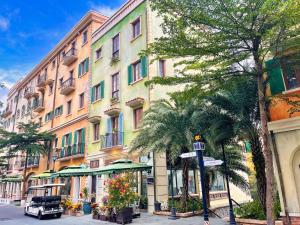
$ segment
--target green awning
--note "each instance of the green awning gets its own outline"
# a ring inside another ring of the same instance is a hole
[[[5,182],[22,182],[22,178],[23,180],[22,176],[9,176],[2,179],[3,184]]]
[[[44,171],[43,173],[29,177],[32,179],[48,179],[52,178],[55,173],[56,172],[54,172],[51,170],[46,170],[48,171]]]
[[[94,170],[80,166],[70,166],[66,168],[53,174],[52,177],[64,177],[81,176],[87,176],[92,175],[92,174]]]
[[[146,164],[140,163],[134,163],[130,160],[126,160],[122,159],[120,160],[114,161],[113,163],[109,165],[98,169],[94,171],[93,175],[109,174],[114,173],[120,173],[130,171],[149,171],[153,167]]]

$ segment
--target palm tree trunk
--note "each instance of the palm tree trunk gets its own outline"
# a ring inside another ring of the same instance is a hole
[[[210,176],[206,171],[205,176],[205,191],[206,195],[207,207],[210,208],[210,192],[209,194],[210,190]]]
[[[250,141],[251,142],[252,160],[256,173],[256,180],[257,192],[259,200],[265,213],[266,213],[266,179],[265,166],[265,162],[263,154],[261,147],[261,144],[259,140],[259,136],[255,135]]]
[[[27,165],[28,159],[28,150],[26,150],[25,161],[24,169],[23,174],[23,183],[22,192],[21,199],[24,199],[25,197],[26,180],[26,178]]]
[[[261,61],[258,56],[257,52],[254,56],[257,72],[258,95],[259,106],[261,123],[261,134],[263,151],[265,159],[266,171],[267,190],[266,199],[267,222],[267,225],[275,225],[274,212],[274,182],[275,178],[274,177],[273,158],[272,153],[268,139],[268,131],[267,122],[268,122],[266,105],[265,96],[265,86],[263,76],[263,66]]]
[[[183,200],[183,208],[187,209],[188,192],[188,173],[189,171],[188,164],[189,166],[188,161],[189,160],[185,159],[183,161],[183,190],[182,196]]]

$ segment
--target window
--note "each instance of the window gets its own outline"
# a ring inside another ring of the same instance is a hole
[[[170,171],[169,169],[167,170],[168,178],[169,195],[171,195],[172,191],[171,186],[172,179],[173,181],[173,185],[174,191],[173,189],[174,195],[181,195],[183,190],[183,180],[182,171],[181,169],[177,170],[173,170],[173,180],[171,177]],[[193,170],[189,170],[188,183],[189,183],[188,188],[188,192],[191,194],[195,194],[196,192],[196,186],[195,171]]]
[[[73,41],[71,44],[71,49],[74,50],[76,49],[76,41]]]
[[[18,108],[16,116],[17,120],[20,116],[20,110]]]
[[[62,86],[63,82],[63,77],[59,79],[60,86]]]
[[[117,34],[114,38],[113,36],[112,43],[112,57],[115,58],[119,58],[119,49],[120,51],[119,46],[120,48],[119,44],[120,46],[119,39],[119,34]]]
[[[67,115],[71,114],[72,108],[72,101],[71,100],[67,102]]]
[[[58,138],[55,138],[54,145],[55,148],[59,147],[58,146]]]
[[[119,73],[115,74],[112,77],[112,97],[113,99],[117,99],[118,101],[119,97]]]
[[[287,91],[288,90],[300,87],[300,64],[299,55],[295,55],[288,56],[281,59],[281,65],[283,73],[284,80]]]
[[[82,35],[82,45],[84,45],[87,41],[87,31],[84,31]]]
[[[225,191],[225,183],[224,178],[221,174],[217,172],[214,180],[210,188],[210,191]]]
[[[32,101],[28,100],[27,107],[27,112],[29,113],[31,109],[31,102]]]
[[[26,106],[24,104],[22,107],[21,118],[23,118],[25,114]]]
[[[45,115],[45,122],[49,122],[47,121],[52,120],[54,113],[52,111],[50,112]]]
[[[53,84],[49,84],[49,94],[50,96],[53,92]]]
[[[96,60],[102,57],[102,48],[100,48],[96,50],[95,55]]]
[[[58,107],[57,107],[54,112],[54,116],[57,116],[55,117],[62,115],[63,113],[63,106],[62,105]]]
[[[93,134],[94,138],[94,141],[98,141],[100,137],[99,134],[99,126],[100,124],[99,123],[95,123],[94,125],[93,123],[93,132],[94,136]]]
[[[84,107],[84,93],[81,93],[79,96],[79,107],[80,109]]]
[[[80,77],[89,71],[89,58],[87,58],[79,64],[78,69],[78,77]]]
[[[52,69],[54,69],[56,64],[56,60],[54,58],[52,61]]]
[[[94,96],[94,100],[97,101],[99,98],[100,100],[100,95],[101,91],[100,88],[101,90],[101,85],[99,84],[95,86]]]
[[[159,62],[159,76],[164,77],[166,76],[166,73],[165,68],[166,70],[165,65],[165,60],[160,59]]]
[[[143,109],[142,107],[140,108],[134,109],[134,129],[136,129],[140,128],[140,126],[143,114]]]
[[[141,61],[139,61],[133,64],[133,82],[140,80],[142,78],[141,75]]]
[[[137,37],[141,34],[141,27],[140,18],[139,18],[132,23],[132,27],[133,31],[132,30],[133,34],[132,32],[133,39]]]

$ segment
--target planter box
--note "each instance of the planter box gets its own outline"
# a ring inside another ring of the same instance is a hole
[[[262,220],[248,219],[236,218],[236,223],[242,225],[265,225],[268,223],[264,220]],[[281,221],[275,221],[275,225],[283,225],[283,222]]]
[[[132,217],[133,213],[133,209],[128,207],[129,208],[125,208],[121,210],[119,210],[121,211],[117,213],[116,218],[116,223],[121,224],[123,224],[132,223],[133,215]]]
[[[99,215],[98,214],[94,215],[93,213],[92,217],[93,219],[98,220],[99,220]]]
[[[191,216],[201,215],[203,212],[203,210],[199,210],[201,211],[195,211],[194,213],[192,212],[188,212],[182,213],[176,212],[176,216],[182,218],[193,217]],[[158,215],[167,216],[171,216],[171,212],[169,211],[160,211],[156,212],[153,212],[153,214]]]
[[[107,221],[109,219],[104,215],[99,215],[99,220],[103,221]]]

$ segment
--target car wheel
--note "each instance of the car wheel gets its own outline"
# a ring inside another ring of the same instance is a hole
[[[41,220],[43,219],[43,216],[40,210],[38,214],[38,219]]]
[[[56,214],[57,219],[58,218],[61,218],[61,215],[63,214],[60,213]]]
[[[28,215],[26,211],[26,206],[24,209],[24,215],[27,216]]]

